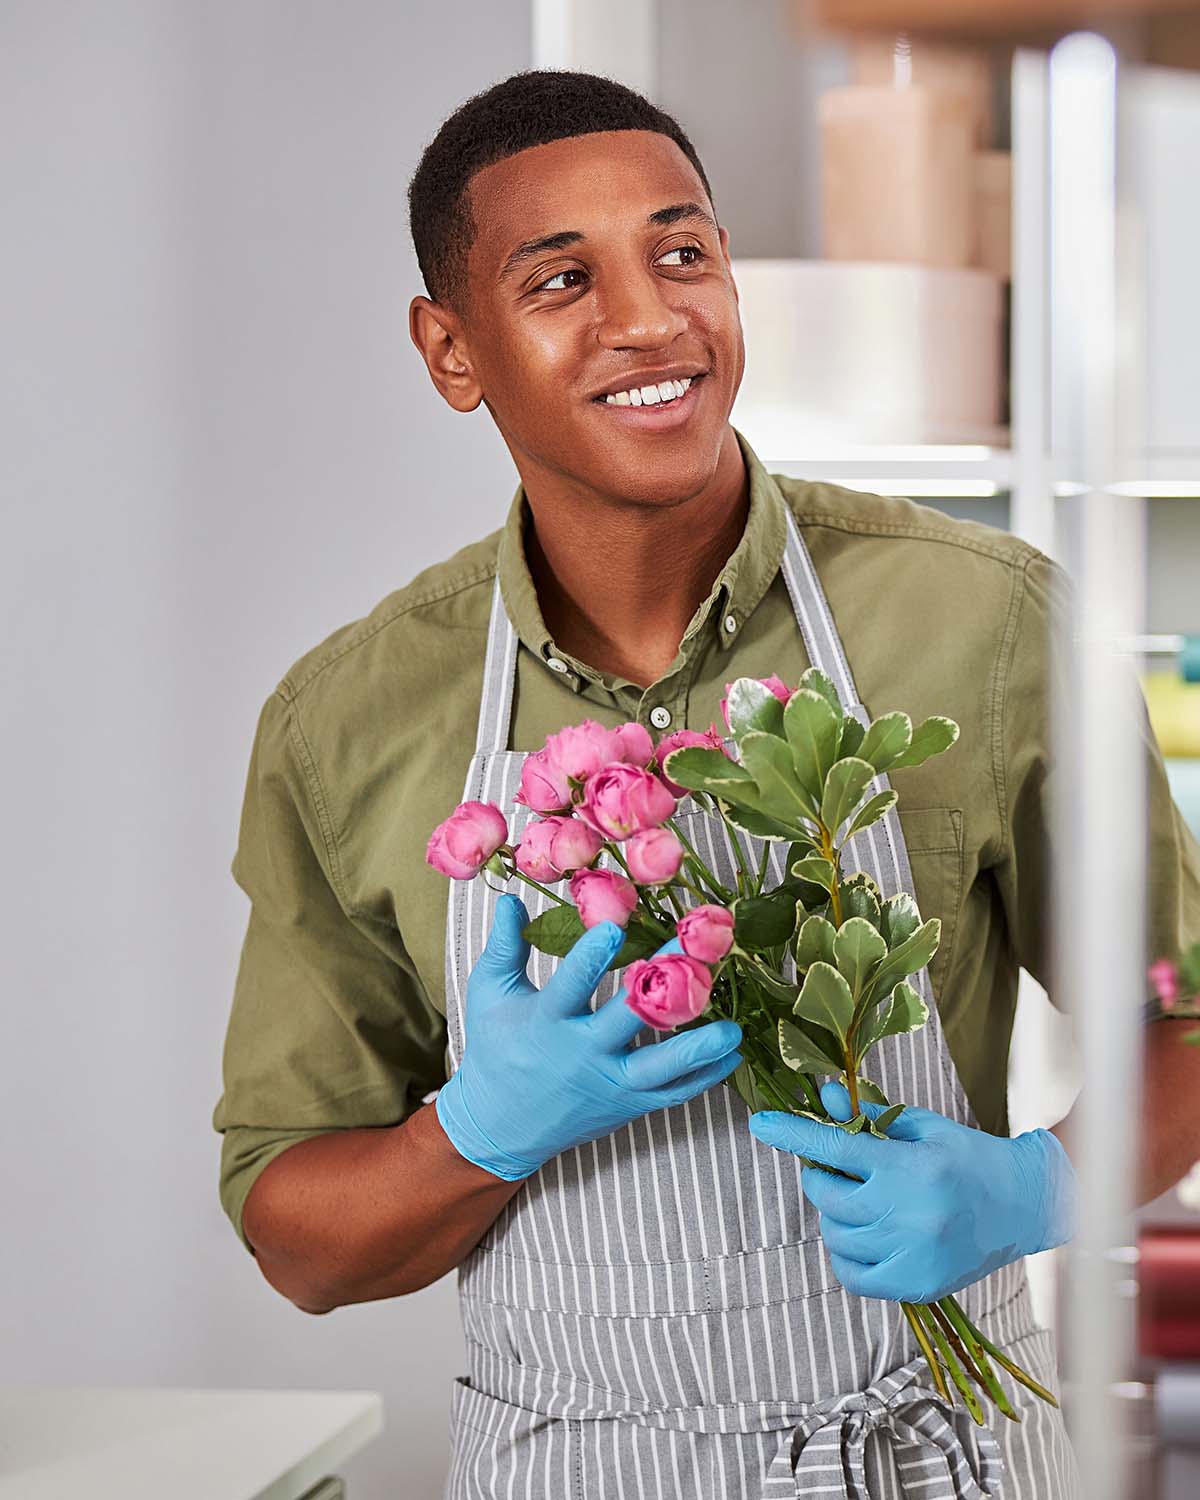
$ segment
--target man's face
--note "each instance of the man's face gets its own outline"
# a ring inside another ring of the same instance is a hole
[[[478,387],[527,483],[537,474],[551,475],[591,491],[641,504],[670,504],[696,494],[713,476],[744,365],[743,338],[725,231],[714,224],[709,200],[694,166],[669,137],[649,131],[606,131],[528,149],[478,172],[468,188],[477,232],[468,260],[470,300],[464,323],[465,345]],[[692,376],[690,389],[675,401],[639,406],[607,403],[602,394],[656,383],[672,374]],[[555,245],[533,244],[558,235]]]

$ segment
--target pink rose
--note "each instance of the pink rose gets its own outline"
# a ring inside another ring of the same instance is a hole
[[[697,1017],[708,1006],[713,976],[707,965],[685,954],[667,954],[647,960],[635,960],[625,971],[626,1004],[646,1023],[659,1030],[667,1030]]]
[[[686,954],[707,964],[717,964],[731,949],[734,936],[734,916],[728,909],[711,903],[691,908],[677,923],[677,936]]]
[[[765,686],[782,702],[786,704],[792,693],[775,673],[769,676],[758,680]],[[720,707],[726,726],[730,728],[727,705],[728,701],[727,695],[721,699]],[[726,695],[730,692],[732,684],[727,682],[725,685]]]
[[[654,747],[648,729],[635,721],[630,721],[617,726],[614,732],[620,741],[621,752],[618,758],[623,762],[643,767],[648,765],[654,754]]]
[[[569,881],[569,891],[578,908],[581,920],[585,928],[592,928],[607,919],[624,928],[637,904],[638,897],[636,887],[622,874],[609,870],[579,870]]]
[[[675,799],[657,776],[639,767],[618,763],[603,767],[589,777],[578,813],[591,826],[607,838],[623,840],[641,829],[659,826],[675,813]]]
[[[677,799],[688,795],[688,791],[671,780],[662,769],[667,755],[677,749],[694,747],[716,749],[728,754],[722,737],[714,724],[710,724],[709,729],[702,733],[687,729],[680,729],[662,738],[656,747],[655,758],[661,780]]]
[[[552,851],[554,838],[563,825],[575,820],[563,817],[552,816],[533,820],[527,825],[515,850],[514,861],[517,869],[527,876],[542,883],[554,882],[562,879],[563,871],[554,861]]]
[[[566,727],[546,738],[545,753],[550,763],[567,776],[577,781],[584,781],[601,767],[624,759],[621,741],[616,732],[605,728],[593,720],[585,720],[579,725]]]
[[[519,788],[513,800],[540,813],[557,813],[570,808],[571,789],[565,772],[553,762],[544,748],[525,756],[522,768]]]
[[[659,885],[668,882],[678,873],[683,857],[683,848],[675,834],[665,827],[640,830],[626,844],[624,854],[632,879],[640,885]]]
[[[508,830],[504,815],[495,803],[469,801],[460,804],[450,816],[435,828],[427,843],[426,860],[433,868],[454,879],[469,879],[475,877],[490,858],[508,839]]]
[[[575,871],[590,866],[600,853],[602,839],[596,831],[575,817],[556,819],[557,826],[550,851],[553,862],[563,872]]]
[[[1167,959],[1159,959],[1149,966],[1148,975],[1158,998],[1163,1008],[1168,1010],[1174,1007],[1180,997],[1179,977],[1175,964]]]

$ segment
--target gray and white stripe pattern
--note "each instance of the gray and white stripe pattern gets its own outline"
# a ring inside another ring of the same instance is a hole
[[[960,1407],[948,1412],[932,1389],[907,1325],[894,1304],[854,1297],[834,1277],[801,1183],[799,1161],[754,1140],[742,1100],[725,1086],[556,1156],[523,1184],[458,1272],[470,1371],[454,1387],[451,1406],[452,1464],[444,1500],[594,1500],[782,1500],[799,1494],[865,1500],[971,1500],[986,1494],[1010,1500],[1065,1500],[1074,1493],[1073,1462],[1059,1413],[1008,1384],[1023,1421],[977,1429]],[[529,813],[513,803],[525,754],[507,749],[517,644],[497,586],[494,592],[476,750],[463,798],[496,801],[518,837]],[[926,972],[918,980],[932,1013],[921,1033],[889,1039],[872,1053],[873,1074],[888,1096],[976,1124],[948,1051]],[[1057,1387],[1053,1339],[1033,1318],[1023,1264],[1017,1261],[958,1295],[969,1316],[1048,1387]],[[864,718],[833,620],[791,512],[783,570],[809,656]],[[490,931],[495,894],[480,880],[450,883],[446,967],[451,1065],[462,1057],[464,987]],[[855,840],[858,862],[887,894],[913,885],[895,811]],[[732,863],[720,824],[686,801],[680,806],[684,829],[715,870],[733,883]],[[555,960],[535,951],[529,973],[539,987],[548,980]],[[768,885],[783,879],[785,847],[771,845]],[[522,889],[531,916],[546,908],[547,897]],[[594,1004],[616,993],[618,976],[605,976]],[[762,841],[743,836],[746,854],[761,858]]]

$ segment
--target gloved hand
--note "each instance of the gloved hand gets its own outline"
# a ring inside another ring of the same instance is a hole
[[[645,1023],[626,1005],[624,988],[593,1013],[587,1004],[626,935],[610,920],[590,928],[563,959],[540,992],[525,974],[530,948],[520,929],[530,920],[522,900],[509,893],[500,896],[486,947],[468,977],[465,1002],[467,1042],[460,1065],[436,1097],[436,1110],[446,1134],[460,1154],[495,1175],[511,1181],[530,1175],[550,1158],[572,1146],[600,1137],[647,1113],[686,1101],[724,1079],[740,1062],[741,1027],[721,1019],[671,1036],[651,1046],[628,1048]],[[682,951],[674,937],[659,952]]]
[[[862,1178],[859,1183],[807,1166],[802,1171],[803,1192],[820,1213],[820,1231],[836,1275],[847,1289],[861,1296],[919,1303],[932,1302],[978,1280],[1012,1260],[1062,1244],[1076,1233],[1077,1187],[1073,1166],[1054,1134],[1038,1129],[1010,1138],[996,1137],[920,1107],[906,1106],[883,1140],[868,1133],[850,1134],[833,1126],[780,1111],[762,1111],[751,1115],[751,1133],[764,1142]],[[849,1097],[843,1085],[830,1081],[820,1091],[825,1108],[838,1120],[850,1119]],[[874,1119],[883,1107],[864,1103],[862,1111]]]

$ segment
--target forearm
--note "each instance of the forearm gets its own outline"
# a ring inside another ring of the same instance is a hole
[[[463,1158],[446,1137],[432,1102],[395,1127],[340,1130],[299,1142],[276,1157],[260,1174],[246,1200],[242,1224],[267,1282],[304,1311],[321,1314],[339,1306],[400,1296],[428,1285],[462,1262],[522,1183],[502,1180]]]
[[[1143,1050],[1135,1188],[1135,1205],[1148,1203],[1177,1183],[1200,1157],[1200,1048],[1182,1040],[1193,1027],[1176,1020],[1158,1020],[1146,1025]],[[1052,1129],[1070,1152],[1078,1114],[1078,1105]]]

